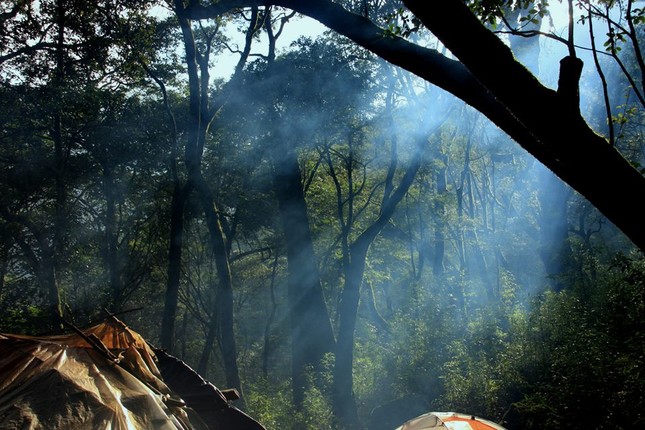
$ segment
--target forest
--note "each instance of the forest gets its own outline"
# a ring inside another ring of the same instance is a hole
[[[429,411],[458,411],[496,421],[508,429],[645,429],[645,205],[645,58],[645,5],[634,0],[306,0],[0,0],[0,333],[53,334],[70,324],[83,328],[112,313],[157,346],[182,359],[217,387],[237,389],[241,396],[236,405],[269,429],[393,430],[409,419]]]

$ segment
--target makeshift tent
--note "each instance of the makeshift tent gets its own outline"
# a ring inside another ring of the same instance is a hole
[[[58,336],[37,337],[7,334],[0,334],[0,429],[49,430],[86,429],[97,430],[215,430],[224,429],[265,430],[260,424],[230,404],[223,392],[204,380],[180,360],[152,347],[138,334],[111,315],[102,323],[85,330]],[[178,382],[179,391],[172,386]]]
[[[431,412],[415,418],[406,422],[395,430],[488,430],[505,430],[504,427],[490,421],[486,420],[470,415],[452,412]]]

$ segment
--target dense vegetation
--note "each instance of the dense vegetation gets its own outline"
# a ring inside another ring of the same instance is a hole
[[[218,386],[237,388],[243,395],[239,405],[270,429],[393,429],[409,418],[431,410],[454,410],[487,417],[513,429],[569,428],[630,429],[645,426],[645,263],[637,219],[640,188],[630,188],[643,163],[642,10],[627,2],[579,2],[569,21],[558,22],[557,10],[575,5],[524,1],[468,1],[472,14],[508,46],[533,75],[578,109],[583,125],[559,106],[542,104],[527,86],[523,109],[515,107],[484,73],[468,66],[515,115],[501,114],[472,93],[461,92],[405,65],[403,47],[396,59],[383,47],[415,44],[442,52],[453,41],[416,9],[416,1],[342,1],[344,11],[383,30],[379,44],[361,43],[363,35],[327,33],[283,42],[284,30],[303,22],[286,7],[293,2],[221,1],[200,10],[200,2],[40,0],[0,2],[0,332],[49,333],[63,329],[62,320],[83,327],[112,312],[155,344],[184,359]],[[624,164],[608,159],[601,172],[592,164],[594,145],[572,131],[592,127]],[[561,57],[585,61],[579,85],[557,76]],[[522,116],[540,111],[571,119],[571,130],[556,129],[559,123],[532,123]],[[564,140],[580,138],[566,153],[553,152],[548,145],[560,131]],[[585,186],[588,177],[613,178],[600,190]],[[341,16],[331,9],[327,26],[342,25]]]

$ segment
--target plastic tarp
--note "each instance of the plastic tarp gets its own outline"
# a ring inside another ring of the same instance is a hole
[[[431,412],[409,420],[395,430],[505,430],[503,427],[493,422],[470,415],[453,412]]]
[[[0,336],[0,428],[8,430],[66,430],[70,429],[113,430],[202,430],[239,427],[221,427],[219,422],[208,424],[174,392],[166,385],[157,367],[155,353],[140,335],[128,328],[116,318],[110,317],[103,323],[78,333],[58,336],[38,337],[4,334]]]

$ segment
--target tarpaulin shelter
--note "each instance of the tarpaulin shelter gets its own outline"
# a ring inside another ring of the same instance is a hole
[[[0,429],[49,430],[85,429],[92,430],[212,430],[219,429],[264,430],[261,425],[231,404],[222,391],[206,381],[180,360],[152,347],[138,334],[111,315],[103,322],[87,329],[64,335],[40,337],[6,334],[0,334]]]
[[[493,422],[470,415],[453,412],[431,412],[417,417],[406,422],[395,430],[488,430],[505,430],[503,427]]]

